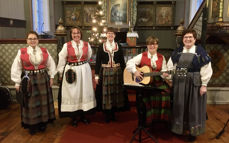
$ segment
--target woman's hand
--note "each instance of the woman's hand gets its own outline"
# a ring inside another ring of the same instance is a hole
[[[207,91],[207,87],[202,85],[200,89],[200,94],[201,96],[205,94]]]
[[[62,76],[59,76],[59,81],[62,81]]]
[[[168,77],[169,75],[169,74],[164,72],[162,75],[164,77]]]
[[[139,72],[141,71],[137,71],[133,74],[135,75],[137,79],[142,80],[143,78],[143,73]]]
[[[19,85],[15,85],[16,91],[17,92],[19,92],[20,86],[21,85],[17,86]]]
[[[50,87],[52,87],[53,83],[53,78],[50,78]]]
[[[99,79],[95,79],[95,83],[98,84]]]

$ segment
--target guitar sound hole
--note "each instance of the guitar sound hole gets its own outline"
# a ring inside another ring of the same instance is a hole
[[[141,80],[137,78],[136,79],[137,84],[138,83],[142,81],[143,80]]]

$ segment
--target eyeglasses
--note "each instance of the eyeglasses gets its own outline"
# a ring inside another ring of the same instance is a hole
[[[34,40],[34,41],[39,39],[37,38],[28,38],[27,40],[31,41]]]
[[[113,35],[115,33],[111,32],[107,32],[107,34]]]
[[[192,36],[184,36],[184,39],[189,39],[187,38],[191,39],[195,37]]]
[[[74,35],[78,34],[82,34],[79,32],[73,32],[72,34]]]
[[[158,43],[153,43],[151,44],[147,44],[150,46],[158,45]]]

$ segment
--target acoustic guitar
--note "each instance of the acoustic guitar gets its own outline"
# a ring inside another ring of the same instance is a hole
[[[151,68],[148,66],[144,66],[140,68],[137,67],[137,70],[141,72],[142,74],[143,72],[143,79],[141,80],[137,79],[135,75],[134,77],[134,74],[127,71],[127,69],[125,69],[123,74],[124,84],[133,85],[138,85],[142,84],[146,85],[151,83],[153,79],[153,76],[158,76],[163,74],[165,72],[153,72]],[[166,73],[168,73],[167,71]]]

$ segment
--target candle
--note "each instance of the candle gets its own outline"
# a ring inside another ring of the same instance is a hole
[[[129,22],[129,28],[130,26],[130,20]]]

